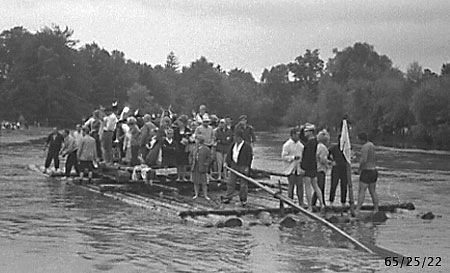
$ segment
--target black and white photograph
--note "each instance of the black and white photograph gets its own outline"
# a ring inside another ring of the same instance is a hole
[[[144,272],[317,273],[450,272],[450,2],[445,0],[357,0],[33,0],[0,0],[0,273],[137,273]]]

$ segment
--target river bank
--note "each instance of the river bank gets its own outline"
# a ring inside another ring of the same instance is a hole
[[[11,145],[16,145],[30,143],[37,143],[46,138],[51,131],[51,128],[45,127],[30,126],[28,129],[13,130],[7,129],[2,129],[0,135],[0,146]]]

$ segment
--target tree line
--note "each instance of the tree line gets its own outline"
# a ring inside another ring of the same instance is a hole
[[[347,117],[354,130],[364,130],[374,137],[411,139],[442,148],[450,146],[450,63],[444,63],[439,75],[415,62],[411,63],[405,73],[395,67],[389,57],[377,53],[372,45],[360,42],[341,50],[333,49],[334,56],[326,62],[320,58],[319,49],[307,50],[289,63],[275,65],[263,70],[261,78],[257,81],[252,74],[240,68],[225,71],[219,64],[215,64],[202,57],[192,62],[187,66],[181,67],[173,51],[168,54],[166,63],[154,66],[126,59],[124,53],[116,50],[109,52],[93,42],[77,48],[78,41],[72,38],[73,30],[53,25],[33,33],[20,26],[1,32],[0,37],[0,118],[14,120],[21,114],[29,121],[37,121],[60,125],[74,125],[101,105],[108,106],[114,99],[142,112],[157,113],[161,107],[171,106],[177,113],[190,113],[201,104],[207,105],[210,111],[220,116],[229,115],[235,119],[245,113],[256,129],[263,130],[285,125],[290,126],[310,122],[333,131],[338,129],[342,118]]]

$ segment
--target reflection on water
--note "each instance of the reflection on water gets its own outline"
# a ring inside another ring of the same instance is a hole
[[[382,272],[395,270],[384,266],[382,261],[356,250],[343,238],[324,227],[298,215],[301,224],[292,229],[281,229],[276,225],[215,229],[183,224],[178,218],[131,206],[31,172],[25,168],[29,164],[43,161],[41,151],[33,146],[1,147],[0,156],[0,253],[0,272]],[[434,183],[429,173],[414,173],[415,181],[407,170],[402,176],[395,177],[396,171],[385,170],[385,175],[379,186],[379,192],[395,191],[403,201],[412,201],[424,211],[429,210],[443,216],[430,222],[415,218],[418,212],[408,212],[393,215],[385,224],[374,227],[367,222],[340,226],[347,232],[360,240],[374,242],[382,246],[407,255],[426,256],[432,255],[446,257],[449,262],[448,218],[450,214],[445,205],[450,201],[445,191],[449,191],[448,174],[442,172]],[[256,150],[255,165],[260,168],[269,166],[272,170],[280,167],[279,153],[283,140],[269,135],[261,135]],[[418,184],[422,176],[430,178],[426,184]]]

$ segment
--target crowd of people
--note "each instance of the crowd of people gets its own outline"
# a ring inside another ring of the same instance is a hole
[[[213,174],[219,179],[227,179],[227,193],[220,198],[223,203],[229,203],[235,195],[235,188],[238,176],[226,170],[227,166],[249,176],[253,155],[253,147],[256,139],[253,130],[245,115],[240,116],[237,124],[233,124],[231,117],[220,118],[209,113],[205,105],[201,105],[198,112],[193,111],[191,117],[184,114],[177,116],[170,107],[158,115],[145,114],[141,116],[137,110],[133,114],[127,106],[119,113],[114,106],[103,110],[95,110],[90,118],[77,125],[72,135],[67,129],[61,133],[55,128],[46,141],[47,155],[45,162],[45,173],[53,160],[56,171],[59,167],[59,155],[67,156],[64,176],[69,177],[73,167],[82,179],[87,174],[91,179],[96,163],[111,164],[117,163],[133,166],[144,164],[153,168],[176,168],[177,175],[171,178],[183,181],[190,180],[194,183],[194,199],[198,199],[201,188],[205,199],[209,200],[207,185]],[[346,205],[347,187],[349,165],[339,144],[329,146],[330,136],[325,129],[318,132],[313,124],[308,123],[291,130],[289,140],[284,143],[281,156],[286,164],[285,172],[288,177],[288,197],[294,199],[295,188],[299,205],[312,209],[319,200],[319,207],[325,207],[325,183],[327,170],[331,168],[331,183],[329,201],[333,205],[337,187],[340,183],[340,200],[342,205]],[[365,143],[361,151],[360,174],[360,183],[357,207],[358,212],[368,189],[376,210],[378,210],[378,199],[375,189],[377,174],[375,163],[374,144],[368,141],[366,134],[360,134],[360,139]],[[246,206],[248,188],[246,180],[240,179],[240,187],[239,198],[243,206]],[[305,194],[307,203],[303,203]]]
[[[76,125],[76,129],[72,134],[66,129],[60,133],[56,127],[48,137],[44,150],[48,148],[44,172],[47,172],[53,160],[56,172],[59,168],[59,156],[67,156],[65,170],[65,177],[69,176],[73,167],[82,178],[87,174],[91,179],[94,168],[98,163],[109,164],[119,163],[133,166],[144,164],[150,167],[165,168],[177,168],[177,180],[193,180],[195,192],[194,199],[198,198],[201,186],[206,199],[209,199],[207,192],[207,181],[215,174],[215,179],[230,179],[236,183],[237,177],[227,172],[225,166],[239,166],[245,174],[249,174],[250,167],[253,154],[252,147],[256,139],[252,127],[248,123],[246,115],[240,116],[238,122],[234,125],[232,118],[228,116],[221,118],[213,114],[209,114],[205,105],[201,105],[198,112],[193,111],[192,116],[175,114],[170,107],[162,110],[161,114],[148,114],[140,115],[139,111],[132,112],[128,107],[124,107],[119,115],[116,103],[112,107],[95,110],[91,117]],[[249,145],[244,146],[246,161],[241,164],[242,159],[239,155],[243,142]],[[224,198],[225,202],[231,200],[233,194],[231,188]],[[233,156],[229,156],[229,152],[236,142],[240,145],[238,150],[233,149]],[[246,200],[246,193],[240,198],[245,206]]]
[[[319,207],[324,208],[326,204],[325,191],[326,172],[331,168],[331,180],[329,200],[329,204],[335,205],[335,198],[337,186],[340,184],[340,201],[342,206],[346,205],[348,180],[349,176],[350,166],[340,146],[341,135],[339,135],[336,144],[329,145],[330,140],[330,136],[326,129],[321,130],[316,134],[316,127],[312,124],[308,123],[304,125],[294,128],[290,132],[290,138],[283,144],[281,156],[285,164],[285,172],[288,177],[288,197],[294,200],[294,189],[300,206],[312,209],[319,199]],[[376,183],[378,175],[376,168],[375,147],[373,143],[369,141],[366,133],[362,133],[357,136],[364,143],[361,150],[359,166],[359,171],[360,176],[358,197],[356,211],[358,214],[364,201],[365,193],[368,189],[374,205],[374,211],[378,211],[378,197],[376,191]],[[307,205],[303,202],[306,194]]]

